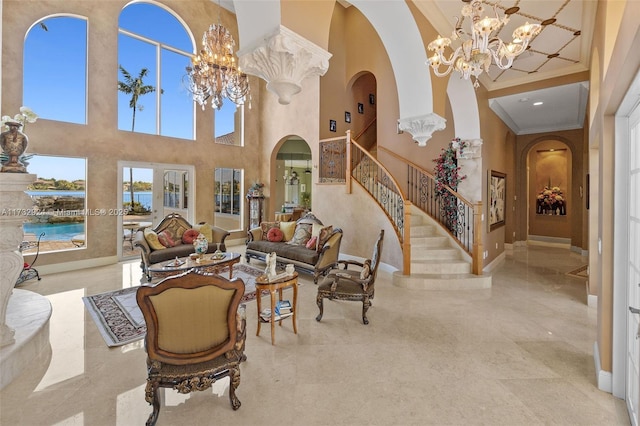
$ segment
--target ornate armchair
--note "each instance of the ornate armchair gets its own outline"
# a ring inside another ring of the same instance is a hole
[[[331,270],[318,287],[316,300],[319,310],[316,320],[321,321],[323,314],[323,298],[352,301],[360,301],[363,303],[362,318],[365,325],[369,323],[366,313],[371,305],[371,301],[374,297],[375,288],[374,286],[382,250],[384,234],[384,230],[381,230],[378,238],[375,244],[372,257],[361,263],[353,260],[342,260],[338,261],[338,268]]]
[[[207,389],[216,381],[224,377],[230,377],[229,396],[233,410],[237,410],[241,404],[235,393],[240,381],[240,363],[245,360],[244,349],[246,333],[245,305],[239,304],[246,288],[241,278],[230,280],[218,275],[190,272],[168,278],[153,286],[142,286],[137,291],[136,298],[147,325],[146,345],[148,374],[145,396],[146,401],[154,406],[146,425],[155,425],[159,414],[160,404],[158,387],[171,388],[185,394],[194,391]]]

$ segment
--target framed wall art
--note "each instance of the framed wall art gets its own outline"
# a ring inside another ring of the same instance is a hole
[[[358,113],[360,114],[364,114],[364,104],[362,103],[358,103]]]
[[[500,227],[505,225],[506,201],[506,174],[490,169],[488,179],[488,199],[489,203],[488,210],[488,218],[489,230],[492,231]]]
[[[345,122],[347,123],[351,123],[351,113],[347,111],[345,113]]]
[[[337,125],[336,120],[330,120],[330,125],[329,127],[331,132],[336,132],[337,128]]]

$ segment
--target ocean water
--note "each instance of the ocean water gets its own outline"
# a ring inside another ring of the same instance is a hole
[[[55,196],[62,197],[66,196],[71,197],[85,197],[85,191],[26,191],[28,195],[33,197],[44,196]],[[152,206],[152,191],[141,191],[139,192],[134,192],[134,198],[135,202],[139,202],[140,204],[150,210]],[[130,202],[131,196],[130,192],[123,191],[123,202]]]

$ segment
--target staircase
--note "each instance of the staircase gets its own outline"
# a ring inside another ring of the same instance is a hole
[[[443,230],[439,224],[425,213],[413,208],[411,215],[410,237],[411,249],[411,275],[403,275],[399,270],[393,273],[392,281],[394,285],[405,288],[423,290],[449,290],[482,289],[491,288],[491,275],[472,275],[472,264],[470,256]]]

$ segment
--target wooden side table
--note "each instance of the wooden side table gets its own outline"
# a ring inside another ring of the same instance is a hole
[[[260,313],[262,312],[261,301],[262,290],[268,290],[270,293],[270,299],[271,315],[270,319],[271,333],[271,341],[273,346],[275,343],[275,309],[276,303],[275,294],[277,290],[279,294],[279,301],[283,301],[283,289],[293,287],[293,292],[292,315],[291,315],[294,333],[297,334],[296,315],[297,312],[298,272],[292,274],[272,282],[269,282],[267,276],[264,274],[256,278],[256,296],[258,315],[258,323],[256,336],[259,336],[262,321]],[[282,318],[278,320],[280,327],[282,324]]]

